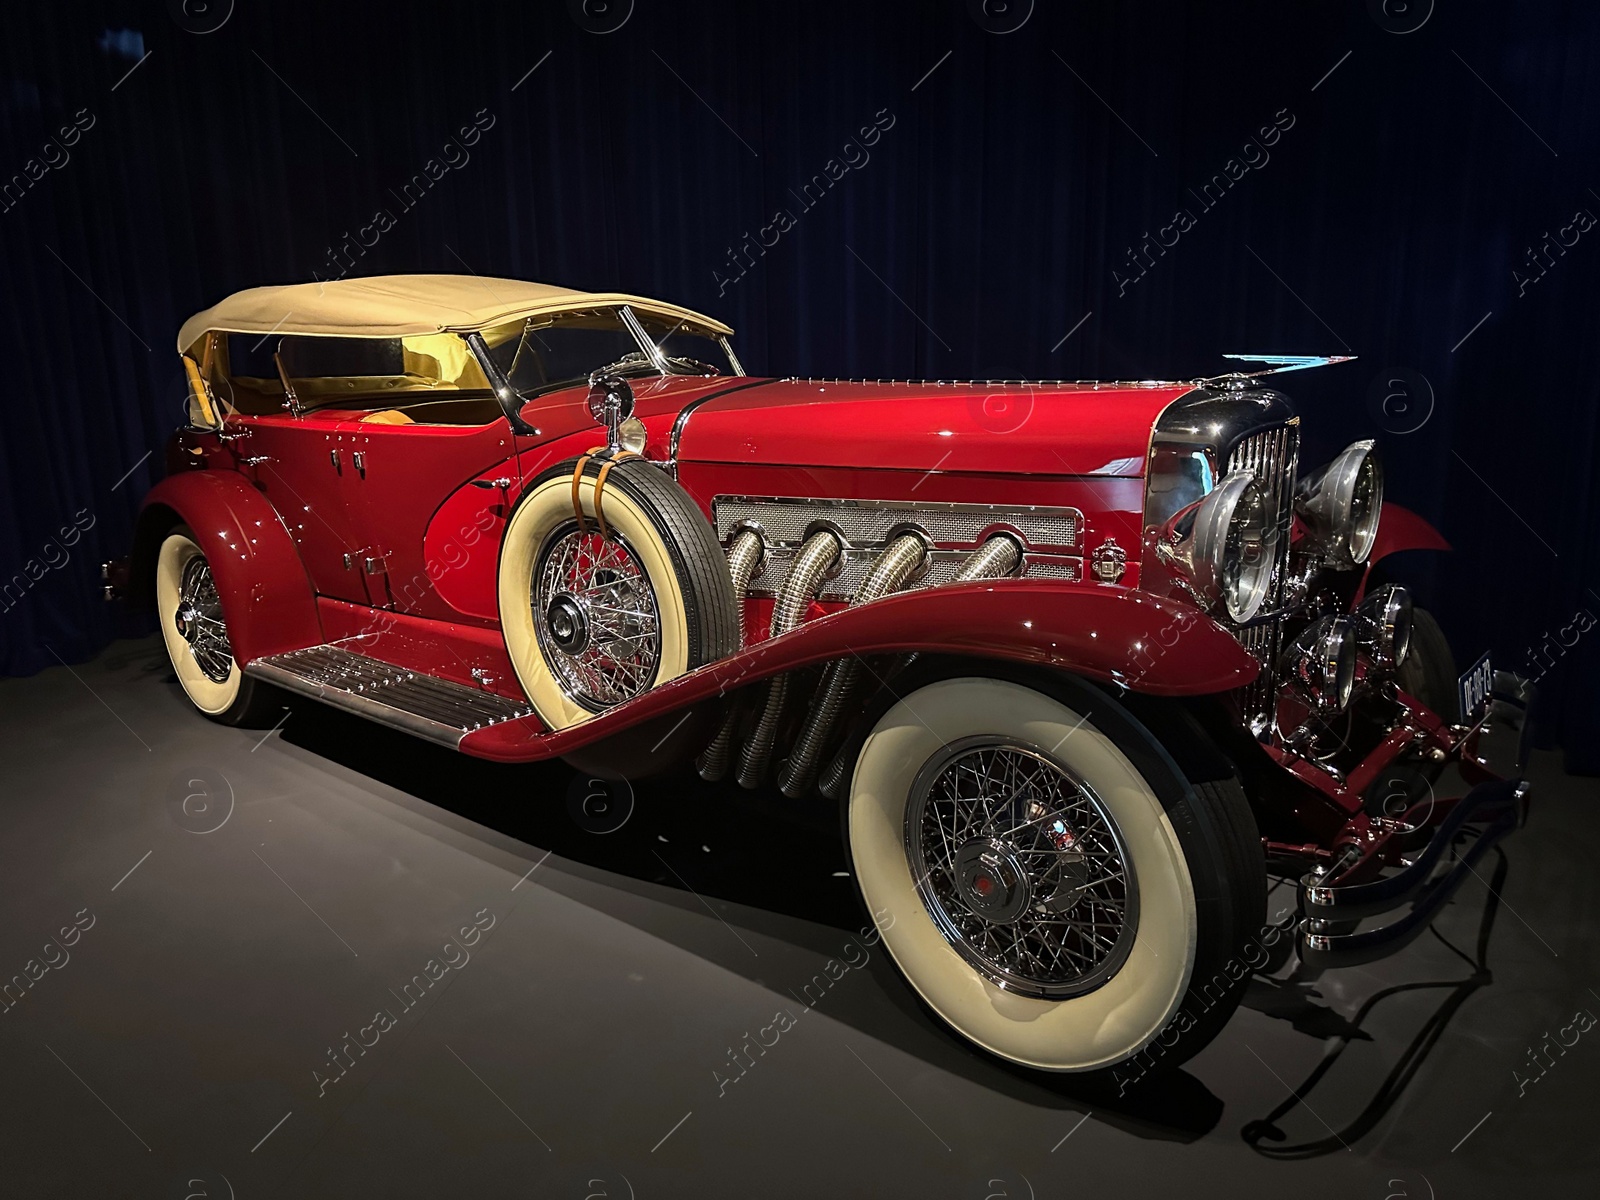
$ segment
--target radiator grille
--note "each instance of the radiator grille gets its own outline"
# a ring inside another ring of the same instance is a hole
[[[1269,511],[1275,514],[1274,564],[1263,609],[1269,617],[1237,630],[1238,641],[1263,665],[1259,677],[1244,689],[1242,705],[1246,719],[1257,736],[1263,734],[1271,727],[1276,689],[1276,666],[1282,646],[1283,619],[1279,614],[1283,601],[1288,567],[1289,545],[1298,457],[1298,425],[1292,422],[1281,427],[1248,435],[1237,444],[1228,460],[1227,471],[1251,470],[1266,494]]]

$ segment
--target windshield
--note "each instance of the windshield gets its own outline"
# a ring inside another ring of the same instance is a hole
[[[592,374],[603,369],[622,375],[656,374],[658,368],[651,355],[642,349],[620,308],[602,308],[543,315],[484,330],[482,335],[490,357],[514,390],[525,399],[586,382]],[[678,322],[643,314],[638,319],[648,340],[660,349],[669,373],[706,375],[739,374],[724,347],[719,334],[688,321]]]

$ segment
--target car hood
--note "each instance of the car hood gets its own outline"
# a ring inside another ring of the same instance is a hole
[[[1141,476],[1155,418],[1175,399],[1193,389],[1191,384],[1066,384],[911,383],[787,379],[743,382],[707,391],[684,404],[677,420],[676,459],[691,462],[915,470],[919,471]]]

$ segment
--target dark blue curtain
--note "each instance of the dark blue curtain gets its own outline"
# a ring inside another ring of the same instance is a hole
[[[237,288],[335,275],[465,270],[664,296],[728,319],[751,371],[931,378],[1183,377],[1225,371],[1224,352],[1355,353],[1359,362],[1284,378],[1303,408],[1312,458],[1361,436],[1381,438],[1394,497],[1438,523],[1456,553],[1399,565],[1442,621],[1463,665],[1490,648],[1499,664],[1541,675],[1547,731],[1577,768],[1600,769],[1600,655],[1597,508],[1597,285],[1600,270],[1600,10],[1584,3],[1376,0],[1318,4],[1157,2],[1051,6],[993,0],[791,5],[605,0],[467,5],[174,2],[12,7],[0,43],[0,163],[6,365],[0,439],[0,670],[18,675],[87,657],[132,626],[97,600],[97,564],[125,549],[139,496],[156,479],[183,388],[172,341],[182,318]]]

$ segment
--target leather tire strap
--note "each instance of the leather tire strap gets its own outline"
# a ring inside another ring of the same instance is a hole
[[[596,511],[596,519],[602,540],[610,540],[610,534],[603,513],[602,502],[603,490],[608,474],[618,462],[626,458],[639,457],[633,451],[621,450],[607,460],[601,468],[597,476],[594,488],[594,504]]]
[[[581,505],[580,492],[580,483],[586,466],[593,456],[592,452],[580,456],[575,465],[571,483],[571,501],[580,536],[585,536],[588,531],[586,518]],[[599,511],[597,493],[596,500],[597,516]]]

